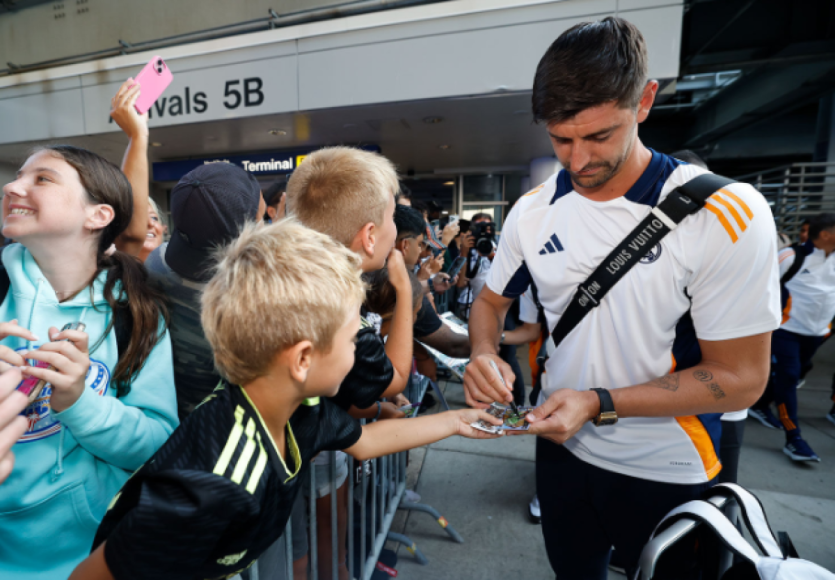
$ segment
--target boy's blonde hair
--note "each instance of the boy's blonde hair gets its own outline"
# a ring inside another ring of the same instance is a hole
[[[214,275],[203,293],[201,318],[206,337],[212,348],[217,369],[232,383],[245,384],[263,376],[277,353],[304,340],[311,340],[317,349],[328,353],[335,334],[344,324],[349,314],[359,308],[365,292],[358,256],[325,235],[311,230],[290,218],[268,225],[247,224],[237,239],[218,251],[218,264]]]
[[[309,155],[293,173],[287,185],[286,204],[288,215],[293,215],[306,226],[327,234],[345,246],[349,246],[358,232],[369,222],[379,225],[384,222],[386,205],[399,191],[399,183],[395,168],[389,160],[379,154],[350,147],[332,147],[319,150]]]

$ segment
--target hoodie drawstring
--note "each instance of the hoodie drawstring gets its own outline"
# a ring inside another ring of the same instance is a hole
[[[44,279],[39,278],[36,287],[35,292],[30,311],[28,323],[27,328],[32,329],[33,327],[33,322],[37,304],[40,292]],[[32,350],[32,342],[27,340],[27,350]]]
[[[65,429],[61,423],[59,434],[59,442],[56,460],[56,465],[52,473],[51,482],[53,483],[59,479],[64,473],[63,464],[63,457],[64,441]]]

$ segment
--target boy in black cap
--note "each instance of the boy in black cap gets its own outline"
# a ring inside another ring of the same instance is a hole
[[[236,238],[245,222],[262,220],[265,207],[258,182],[253,176],[237,166],[224,163],[214,163],[201,166],[186,174],[171,192],[171,212],[173,231],[169,242],[162,245],[150,255],[145,264],[150,274],[150,282],[168,297],[171,317],[169,330],[172,344],[179,417],[181,421],[204,399],[211,393],[221,378],[215,369],[211,348],[204,335],[200,320],[200,295],[210,277],[211,255],[214,249]]]

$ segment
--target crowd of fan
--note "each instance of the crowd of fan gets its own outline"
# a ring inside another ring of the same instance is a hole
[[[94,550],[75,574],[87,578],[102,574],[154,577],[171,576],[232,577],[255,561],[276,565],[269,555],[289,516],[294,524],[294,577],[306,578],[308,551],[305,475],[309,464],[316,468],[319,548],[319,573],[331,577],[329,504],[332,492],[338,494],[339,577],[348,578],[345,549],[347,460],[342,451],[335,454],[337,481],[329,479],[329,450],[342,450],[360,459],[396,452],[452,435],[492,437],[468,426],[476,420],[497,421],[479,410],[466,410],[426,416],[405,428],[401,407],[410,404],[403,394],[411,375],[416,339],[455,358],[469,355],[469,340],[441,323],[432,299],[466,283],[464,276],[450,278],[441,271],[457,254],[470,252],[472,235],[458,233],[455,224],[438,233],[400,191],[394,166],[381,155],[347,147],[326,148],[311,155],[288,181],[282,179],[264,190],[250,173],[226,163],[206,164],[185,175],[170,193],[171,236],[149,194],[147,117],[134,109],[139,90],[129,79],[112,100],[111,116],[130,138],[121,169],[88,150],[70,146],[45,146],[32,153],[5,189],[3,271],[8,279],[0,326],[3,397],[3,451],[20,439],[14,455],[3,452],[1,511],[18,515],[3,519],[3,577],[65,578]],[[145,549],[180,543],[186,529],[193,537],[207,507],[204,502],[196,519],[183,518],[202,491],[222,504],[204,529],[205,550],[223,552],[158,558]],[[217,540],[239,525],[262,531],[254,546],[238,551]],[[27,378],[48,382],[33,401],[13,389]],[[422,348],[421,368],[434,377],[434,364]],[[231,479],[237,490],[213,491],[212,486]],[[84,323],[81,329],[60,329],[73,321]],[[363,428],[355,419],[375,419]],[[272,577],[262,564],[260,578]]]

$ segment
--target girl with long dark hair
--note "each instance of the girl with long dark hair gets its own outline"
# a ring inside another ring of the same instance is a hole
[[[16,180],[3,187],[3,235],[17,242],[3,249],[0,281],[6,289],[0,305],[0,321],[13,321],[0,326],[0,358],[6,364],[20,367],[24,377],[49,381],[25,412],[30,426],[15,446],[16,465],[0,491],[0,575],[4,580],[65,578],[89,552],[97,526],[119,488],[163,443],[178,424],[170,344],[166,328],[167,313],[161,297],[146,284],[147,273],[136,257],[107,250],[132,219],[133,205],[131,186],[118,168],[90,151],[70,146],[48,146],[35,151],[20,168]],[[85,330],[59,330],[67,323],[83,322]]]

